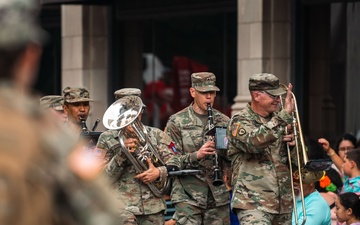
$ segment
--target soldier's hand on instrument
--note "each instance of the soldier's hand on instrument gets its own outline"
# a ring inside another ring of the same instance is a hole
[[[288,143],[285,143],[290,146],[295,146],[296,142],[295,141],[294,134],[287,134],[283,136],[283,141]]]
[[[320,138],[319,140],[318,138],[318,144],[319,142],[322,146],[324,150],[324,151],[328,152],[331,148],[330,147],[329,141],[324,138]]]
[[[284,108],[290,115],[294,110],[295,104],[292,94],[292,85],[290,82],[289,84],[285,100]]]
[[[149,166],[148,170],[147,170],[142,173],[135,176],[134,178],[137,179],[141,180],[143,183],[147,184],[155,181],[160,175],[160,170],[154,166],[150,159],[147,159],[148,165]]]
[[[124,143],[126,147],[130,152],[134,151],[137,145],[137,139],[133,138],[129,138],[125,140]]]
[[[198,160],[202,159],[207,155],[214,155],[216,151],[215,146],[215,142],[213,141],[208,141],[197,151],[197,155],[196,156]]]

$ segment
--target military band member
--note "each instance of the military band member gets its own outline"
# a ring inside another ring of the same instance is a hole
[[[89,90],[85,87],[67,87],[63,89],[64,104],[63,108],[68,118],[66,125],[72,129],[76,132],[80,133],[84,127],[87,131],[86,123],[85,123],[88,117],[90,109],[90,102],[94,102],[90,97]]]
[[[40,100],[40,107],[43,109],[48,109],[48,111],[54,115],[58,118],[59,118],[62,123],[65,123],[67,120],[67,116],[63,108],[64,101],[63,96],[59,95],[46,95],[48,96],[43,96]]]
[[[166,206],[164,198],[156,196],[150,189],[147,184],[156,181],[166,181],[167,171],[165,166],[156,167],[148,160],[149,169],[139,174],[137,174],[133,164],[122,151],[131,151],[131,148],[137,146],[139,141],[136,136],[132,137],[127,137],[124,142],[127,149],[122,149],[119,144],[119,133],[120,129],[117,130],[109,130],[102,133],[98,141],[97,148],[105,152],[106,158],[110,161],[105,167],[105,172],[109,177],[118,194],[117,198],[121,200],[125,205],[127,210],[126,214],[128,218],[124,223],[126,225],[130,224],[149,225],[155,224],[160,225],[164,225],[164,213]],[[169,136],[159,129],[153,127],[145,126],[148,135],[152,145],[155,147],[159,154],[161,159],[165,162],[173,156],[172,145],[173,145]],[[141,90],[132,88],[118,90],[114,93],[116,99],[131,97],[136,98],[141,95]],[[133,133],[131,125],[121,129],[127,129],[128,132]],[[141,120],[141,112],[139,120]]]
[[[194,99],[190,106],[170,116],[165,129],[166,132],[175,143],[179,156],[169,160],[168,165],[172,165],[184,169],[199,169],[203,171],[201,175],[179,177],[174,180],[171,193],[171,201],[175,206],[176,212],[173,218],[177,224],[186,224],[190,225],[199,224],[215,225],[222,224],[230,224],[229,210],[228,206],[229,200],[228,190],[224,184],[217,186],[213,185],[214,174],[213,159],[216,150],[214,141],[208,140],[205,134],[209,129],[207,105],[209,104],[213,105],[216,96],[216,92],[221,90],[215,85],[216,79],[215,74],[208,72],[201,72],[191,74],[192,87],[189,90],[192,97]],[[227,126],[229,118],[217,110],[212,108],[213,126]],[[223,158],[219,156],[220,166]]]
[[[285,127],[292,123],[293,119],[291,115],[294,109],[294,103],[291,94],[292,87],[289,83],[288,92],[279,85],[279,80],[276,76],[266,73],[252,75],[249,80],[249,88],[251,96],[251,101],[246,107],[238,113],[234,115],[230,121],[227,132],[229,143],[228,155],[231,160],[233,179],[233,196],[231,202],[231,208],[237,215],[241,225],[258,225],[291,224],[292,197],[290,180],[291,178],[288,165],[287,142],[293,145],[293,134],[286,134]],[[283,109],[278,112],[281,95],[287,93]]]

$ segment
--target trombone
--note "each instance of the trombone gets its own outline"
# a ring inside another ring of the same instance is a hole
[[[299,188],[301,200],[302,207],[303,217],[302,225],[306,223],[306,212],[303,187],[302,185],[303,183],[302,171],[306,168],[305,167],[309,160],[306,151],[304,139],[299,116],[296,98],[292,91],[291,93],[292,97],[294,101],[294,110],[292,113],[292,128],[294,135],[296,155],[297,159],[298,169],[295,173],[298,173],[299,183]],[[294,183],[293,179],[295,175],[293,171],[290,147],[291,146],[287,145],[287,152],[289,164],[289,168],[291,177],[291,186],[293,201],[294,217],[296,225],[300,224],[299,223],[299,219],[297,215],[296,199],[294,187]],[[280,84],[282,88],[286,91],[288,91],[288,87],[284,84]],[[284,108],[283,98],[279,98],[281,99],[281,107]],[[301,163],[305,164],[302,168]],[[288,133],[287,129],[285,129],[285,132]],[[301,155],[303,162],[301,162]],[[300,155],[300,149],[302,154]]]

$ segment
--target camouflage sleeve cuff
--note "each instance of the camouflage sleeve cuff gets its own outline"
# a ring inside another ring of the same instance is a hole
[[[159,182],[166,181],[167,177],[167,170],[165,166],[160,166],[162,167],[157,167],[158,170],[159,168],[160,174],[158,180]]]
[[[278,113],[278,117],[282,120],[287,124],[291,124],[293,119],[293,117],[284,109],[283,109]]]
[[[189,153],[189,157],[191,165],[195,166],[193,167],[198,167],[200,163],[198,159],[197,158],[197,151],[196,151],[192,153]]]

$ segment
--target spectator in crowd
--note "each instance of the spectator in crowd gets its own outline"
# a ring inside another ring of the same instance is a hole
[[[343,185],[341,177],[338,172],[334,169],[330,168],[326,170],[326,174],[319,181],[315,182],[315,187],[316,189],[326,201],[330,209],[331,215],[331,224],[333,225],[337,225],[337,220],[335,212],[335,201],[337,198],[337,194],[339,194],[341,190]]]
[[[356,145],[357,141],[355,136],[349,133],[346,133],[340,137],[337,142],[335,148],[335,153],[339,155],[342,159],[344,159],[346,151],[349,150],[356,148]]]
[[[304,218],[304,212],[306,213],[306,217],[305,224],[312,225],[330,225],[331,223],[330,209],[327,203],[317,190],[315,188],[315,182],[319,181],[321,173],[316,173],[311,171],[307,171],[303,170],[301,175],[302,177],[302,186],[304,199],[303,200],[300,192],[299,173],[295,173],[293,177],[295,194],[296,196],[296,215],[295,213],[295,209],[293,209],[292,216],[292,225],[303,224]],[[302,201],[304,201],[305,210],[304,210]]]
[[[356,146],[356,138],[352,135],[348,133],[347,133],[340,137],[336,144],[335,150],[332,149],[329,143],[329,141],[324,138],[320,138],[318,141],[323,147],[323,148],[328,155],[333,161],[333,163],[334,163],[332,167],[338,171],[341,176],[342,176],[342,165],[344,161],[345,154],[347,150],[354,149]]]
[[[346,225],[360,225],[360,198],[357,194],[350,192],[346,192],[348,193],[343,193],[339,195],[339,197],[336,201],[336,215],[339,222],[345,222]]]
[[[356,149],[348,150],[346,151],[344,159],[343,159],[337,154],[335,152],[330,146],[328,141],[324,138],[320,138],[318,142],[322,144],[323,148],[331,158],[336,166],[343,174],[344,175],[343,179],[343,181],[344,179],[342,192],[353,192],[360,193],[360,167],[357,165],[360,165],[360,149]]]
[[[342,192],[354,192],[358,194],[359,196],[360,192],[360,149],[353,149],[347,151],[344,159],[344,164],[343,162],[342,168],[344,175],[344,183],[343,187]]]

